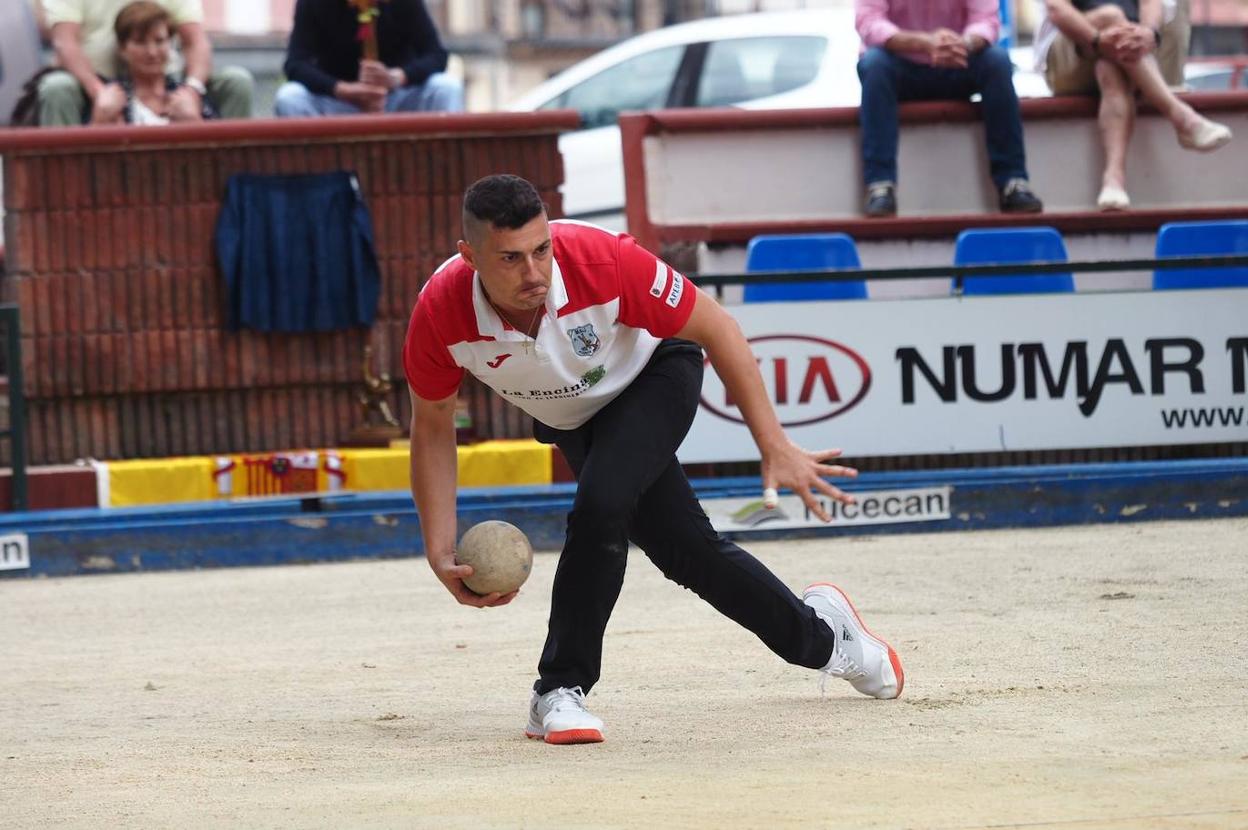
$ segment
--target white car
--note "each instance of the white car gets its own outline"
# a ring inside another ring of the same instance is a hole
[[[576,109],[582,114],[583,129],[560,137],[565,173],[563,205],[566,215],[622,230],[624,198],[622,151],[616,119],[621,111],[685,107],[738,107],[746,109],[780,109],[858,106],[861,92],[856,69],[860,46],[851,8],[730,15],[683,23],[635,36],[568,68],[519,99],[509,109],[513,111]],[[1033,72],[1016,71],[1015,86],[1021,96],[1048,95],[1043,79]],[[1029,49],[1012,55],[1016,66],[1030,66]]]
[[[559,138],[565,171],[563,204],[566,215],[623,229],[624,186],[621,144],[616,119],[621,111],[689,107],[735,106],[750,109],[782,109],[858,105],[861,92],[856,72],[859,44],[850,9],[732,15],[679,24],[633,37],[570,67],[528,93],[509,108],[515,112],[570,108],[581,112],[584,128]]]

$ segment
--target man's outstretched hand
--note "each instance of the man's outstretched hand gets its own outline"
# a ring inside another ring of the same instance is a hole
[[[762,478],[765,491],[787,487],[800,497],[809,510],[826,523],[832,519],[815,494],[821,494],[844,504],[854,504],[855,498],[826,481],[824,477],[851,478],[857,477],[857,470],[849,467],[827,463],[843,454],[841,449],[807,451],[789,441],[784,445],[765,453],[762,460]]]

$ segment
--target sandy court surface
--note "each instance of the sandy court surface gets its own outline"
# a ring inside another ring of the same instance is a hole
[[[829,578],[844,586],[873,630],[891,641],[906,664],[906,692],[898,702],[869,701],[835,680],[821,698],[816,673],[788,666],[635,553],[606,641],[605,673],[590,702],[607,723],[606,744],[554,748],[521,736],[556,556],[538,555],[533,578],[513,606],[483,611],[456,607],[420,560],[0,582],[0,827],[288,827],[575,828],[579,827],[1096,828],[1248,828],[1248,519],[764,543],[750,548],[794,588]]]

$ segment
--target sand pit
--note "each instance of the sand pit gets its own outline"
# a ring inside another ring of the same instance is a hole
[[[589,701],[608,726],[604,745],[553,747],[522,738],[528,691],[543,633],[555,555],[538,554],[531,578],[512,606],[485,610],[456,607],[421,560],[0,582],[0,827],[577,827],[1112,828],[1242,828],[1248,822],[1248,519],[764,543],[749,547],[794,588],[826,578],[843,585],[873,629],[894,643],[906,666],[906,690],[899,702],[872,702],[836,681],[821,698],[816,673],[786,666],[748,635],[670,582],[636,552],[607,638],[604,677]]]

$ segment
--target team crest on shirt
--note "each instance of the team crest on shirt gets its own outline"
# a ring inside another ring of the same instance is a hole
[[[575,352],[578,356],[587,357],[591,356],[597,352],[601,345],[600,339],[594,330],[593,324],[587,324],[566,330],[569,336]]]

